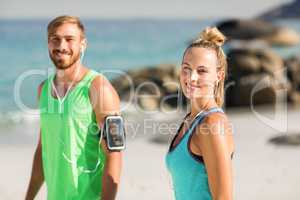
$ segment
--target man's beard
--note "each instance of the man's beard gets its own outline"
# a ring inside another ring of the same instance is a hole
[[[51,53],[49,52],[50,57],[52,61],[57,69],[64,70],[69,68],[80,59],[80,53],[76,54],[71,54],[70,58],[67,59],[67,61],[63,61],[63,60],[59,58],[57,59],[54,54],[59,51],[57,50],[55,50]],[[65,53],[67,52],[62,52]]]

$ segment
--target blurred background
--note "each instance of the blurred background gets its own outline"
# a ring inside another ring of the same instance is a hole
[[[300,4],[300,0],[244,1],[233,0],[204,2],[195,0],[185,1],[178,0],[152,1],[137,0],[117,1],[84,1],[76,2],[64,0],[41,1],[31,0],[25,1],[9,0],[0,0],[0,164],[0,199],[10,200],[24,198],[30,175],[33,156],[38,137],[39,125],[37,90],[38,84],[53,72],[54,68],[48,56],[46,27],[50,20],[59,15],[75,15],[81,18],[86,28],[88,47],[83,61],[86,66],[104,74],[110,79],[122,98],[122,110],[127,122],[128,143],[124,158],[124,167],[118,199],[174,199],[170,178],[165,166],[164,159],[169,143],[185,113],[185,102],[181,105],[178,96],[178,72],[183,52],[188,44],[205,26],[216,26],[227,36],[228,40],[224,47],[229,63],[226,85],[226,101],[224,107],[234,128],[234,134],[236,150],[234,160],[234,191],[235,199],[248,200],[280,200],[284,199],[295,200],[300,198],[298,187],[300,183],[300,129],[299,124],[300,112]],[[159,96],[150,84],[143,87],[143,95],[149,95],[130,101],[130,88],[127,76],[132,78],[134,89],[146,82],[155,83],[160,94]],[[46,190],[44,186],[37,199],[46,199]]]

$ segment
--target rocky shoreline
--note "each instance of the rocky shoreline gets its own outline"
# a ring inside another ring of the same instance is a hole
[[[289,18],[289,19],[293,18],[295,19],[299,19],[300,15],[300,0],[295,0],[292,2],[290,2],[275,8],[268,11],[260,15],[258,18],[266,20],[272,20],[280,18],[280,19],[285,18]]]
[[[228,37],[228,41],[226,45],[228,61],[228,76],[225,86],[225,93],[226,97],[225,106],[230,107],[255,105],[263,105],[265,104],[274,105],[279,102],[283,102],[287,101],[293,104],[300,104],[300,55],[295,55],[289,58],[284,59],[272,50],[272,46],[288,46],[299,45],[300,41],[300,35],[294,30],[283,27],[276,26],[271,23],[255,19],[253,20],[243,20],[233,19],[218,23],[217,27]],[[129,70],[126,75],[115,78],[112,83],[119,93],[123,101],[127,101],[132,97],[140,107],[147,110],[172,109],[187,104],[181,94],[178,80],[179,70],[179,66],[172,64],[162,64],[157,66],[147,66],[137,70]]]

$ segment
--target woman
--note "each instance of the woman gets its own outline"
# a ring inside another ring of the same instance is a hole
[[[190,102],[190,112],[184,119],[176,135],[171,143],[166,159],[167,166],[172,178],[176,200],[232,200],[233,196],[232,181],[232,165],[231,160],[234,149],[233,139],[230,125],[228,120],[222,109],[224,94],[224,80],[226,75],[227,65],[226,57],[222,49],[225,37],[217,28],[207,28],[201,33],[199,38],[191,43],[184,52],[182,64],[180,71],[180,82],[183,93]]]

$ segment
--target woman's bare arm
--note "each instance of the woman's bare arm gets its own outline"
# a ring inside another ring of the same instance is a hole
[[[214,200],[233,200],[233,187],[232,166],[231,155],[233,151],[233,140],[231,128],[227,119],[225,115],[221,113],[212,113],[204,119],[202,123],[195,129],[196,133],[194,138],[193,136],[193,142],[201,152],[203,157],[207,172],[208,176],[209,187]]]

